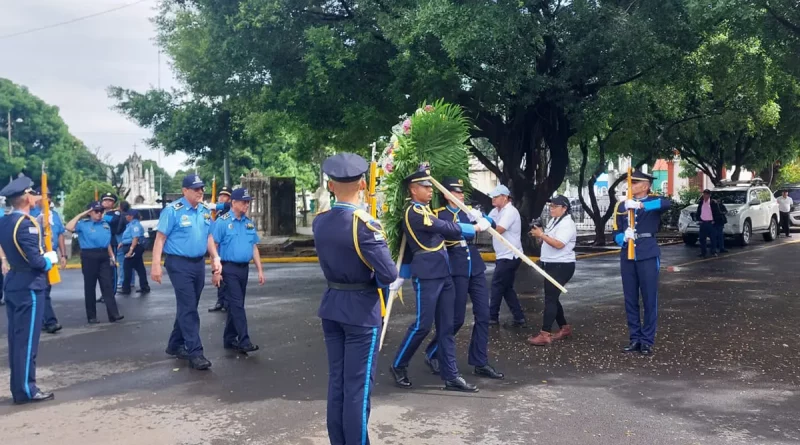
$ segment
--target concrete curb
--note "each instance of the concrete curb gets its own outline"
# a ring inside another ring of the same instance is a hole
[[[287,257],[265,258],[260,259],[262,264],[288,264],[297,263],[301,264],[318,263],[318,257],[312,256],[302,256],[300,257]],[[597,257],[610,255],[619,253],[619,250],[610,250],[612,251],[604,252],[583,254],[579,254],[575,257],[578,259],[587,259]],[[486,262],[496,262],[496,255],[492,252],[481,254],[482,259]],[[82,268],[80,264],[68,264],[66,268],[68,270],[73,270]],[[661,244],[663,245],[670,245],[679,244],[682,242],[675,242],[671,243]],[[539,257],[531,256],[529,258],[534,261],[539,260]],[[153,262],[147,261],[143,264],[147,266],[151,266]],[[206,261],[206,264],[210,264],[210,261]]]

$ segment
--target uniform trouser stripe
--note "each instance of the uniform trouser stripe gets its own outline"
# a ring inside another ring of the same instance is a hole
[[[33,338],[35,326],[37,310],[37,298],[33,290],[31,292],[32,302],[32,306],[30,324],[28,339],[27,344],[26,359],[24,381],[24,386],[27,397],[31,400],[31,394],[29,382],[31,361],[33,342]]]
[[[420,321],[421,315],[421,284],[418,278],[415,279],[417,285],[416,300],[416,320],[414,328],[410,333],[407,338],[406,342],[395,360],[394,367],[398,367],[401,360],[419,328]]]
[[[367,434],[368,412],[372,365],[377,336],[377,328],[373,328],[372,333],[371,345],[370,348],[367,363],[362,410],[362,427],[361,444],[366,445],[368,436]]]

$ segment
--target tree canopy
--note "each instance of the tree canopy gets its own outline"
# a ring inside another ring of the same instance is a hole
[[[57,107],[49,105],[34,95],[26,88],[0,77],[0,132],[3,136],[0,140],[0,178],[16,177],[20,172],[30,177],[38,184],[41,175],[42,163],[46,163],[48,174],[48,185],[55,193],[71,190],[82,181],[88,179],[105,179],[105,166],[80,140],[70,134],[66,125],[61,118]],[[11,155],[9,158],[8,133],[7,135],[9,111],[11,119]]]

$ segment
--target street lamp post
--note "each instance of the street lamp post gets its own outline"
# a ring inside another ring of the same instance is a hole
[[[9,162],[11,161],[12,153],[12,129],[11,110],[9,110],[7,114],[7,126],[8,148]],[[25,121],[21,118],[17,118],[15,123],[21,123]],[[10,180],[13,180],[13,176],[10,176]]]

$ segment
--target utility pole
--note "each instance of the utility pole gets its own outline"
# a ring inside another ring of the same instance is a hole
[[[226,148],[224,155],[223,166],[223,177],[224,175],[223,181],[225,186],[230,187],[231,187],[230,178],[230,167],[228,151]]]
[[[12,140],[11,125],[11,112],[9,109],[7,117],[7,126],[8,146],[9,162],[12,155],[12,151],[11,144]]]

